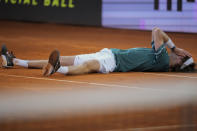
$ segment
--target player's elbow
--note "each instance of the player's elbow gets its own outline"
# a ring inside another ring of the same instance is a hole
[[[152,32],[157,33],[161,32],[161,29],[158,27],[154,27],[152,30]]]
[[[152,30],[154,31],[152,31],[155,36],[159,36],[162,35],[162,30],[160,28],[156,27]]]

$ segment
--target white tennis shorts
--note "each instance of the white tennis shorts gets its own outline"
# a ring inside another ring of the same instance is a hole
[[[79,65],[90,60],[97,60],[99,62],[100,66],[99,72],[102,73],[106,73],[113,72],[116,67],[116,63],[114,55],[110,49],[106,48],[103,49],[98,52],[90,54],[77,55],[75,58],[74,63],[74,65]]]

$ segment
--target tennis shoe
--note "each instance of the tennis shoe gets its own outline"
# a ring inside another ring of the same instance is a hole
[[[44,67],[43,72],[43,76],[49,76],[55,73],[60,67],[60,54],[58,50],[54,50],[53,53],[52,51],[49,57],[48,63],[46,67]]]
[[[2,67],[6,68],[10,68],[14,66],[13,59],[14,58],[16,58],[14,55],[12,51],[8,51],[8,50],[5,44],[3,44],[2,47],[1,51],[2,63]]]

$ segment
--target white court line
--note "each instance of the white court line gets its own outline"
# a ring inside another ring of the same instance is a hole
[[[196,79],[197,79],[197,77],[193,76],[177,75],[171,75],[167,74],[155,73],[145,73],[143,74],[147,74],[151,75],[149,74],[154,75],[161,76],[172,77],[183,78]]]
[[[161,88],[149,88],[151,87],[145,88],[143,87],[129,86],[124,85],[110,84],[94,83],[90,82],[76,81],[67,80],[63,79],[65,80],[58,79],[54,79],[43,77],[44,78],[39,77],[23,76],[18,75],[14,75],[0,74],[0,76],[16,77],[17,78],[33,79],[40,80],[50,81],[65,82],[70,83],[81,84],[85,84],[98,86],[111,87],[121,88],[134,89],[149,90],[160,91],[164,91],[169,92],[169,90],[168,90]],[[171,93],[173,91],[171,90],[170,90]]]
[[[7,76],[12,77],[23,78],[30,79],[45,80],[51,81],[66,82],[71,83],[82,84],[86,84],[100,86],[112,87],[116,87],[121,88],[119,87],[126,88],[131,88],[134,89],[132,88],[141,89],[141,87],[137,87],[131,86],[133,87],[129,86],[118,85],[112,84],[106,84],[98,83],[86,82],[78,81],[64,80],[57,79],[45,78],[38,77],[24,76],[14,75],[0,74],[2,76]]]
[[[191,127],[195,128],[197,125],[193,124],[189,124],[191,125],[176,125],[162,126],[149,127],[139,128],[133,128],[123,129],[105,130],[106,131],[123,131],[121,130],[130,131],[150,131],[163,130],[170,129],[185,128],[191,128]]]
[[[146,88],[133,86],[128,86],[113,84],[108,84],[96,83],[88,82],[78,81],[64,80],[56,79],[46,78],[46,77],[44,78],[38,77],[24,76],[14,75],[0,74],[0,76],[6,76],[10,77],[23,78],[30,79],[43,80],[50,81],[65,82],[70,83],[81,84],[85,84],[99,86],[111,87],[122,88],[136,89],[147,90],[162,91],[169,91],[164,89],[158,88],[148,88],[150,87]]]

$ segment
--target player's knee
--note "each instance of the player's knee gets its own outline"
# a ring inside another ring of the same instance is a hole
[[[155,32],[159,34],[161,33],[161,29],[159,27],[158,30],[157,28]]]
[[[152,32],[156,32],[154,31],[158,29],[158,27],[154,27],[152,30]]]

